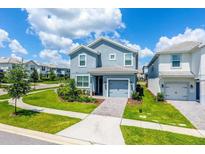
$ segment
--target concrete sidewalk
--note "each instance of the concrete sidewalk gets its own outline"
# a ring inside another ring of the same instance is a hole
[[[35,106],[27,104],[22,101],[22,98],[20,98],[17,102],[17,107],[28,110],[30,110],[38,112],[42,112],[46,113],[59,115],[72,117],[82,119],[86,118],[88,115],[89,114],[75,112],[69,111],[60,110],[48,108]],[[14,100],[10,99],[9,100],[9,104],[14,105]]]
[[[141,121],[137,120],[126,119],[122,119],[121,125],[130,126],[140,127],[143,128],[152,129],[156,130],[165,131],[176,133],[187,135],[191,135],[192,136],[205,138],[205,130],[200,130],[187,128],[171,126],[172,125],[166,125],[157,123]]]

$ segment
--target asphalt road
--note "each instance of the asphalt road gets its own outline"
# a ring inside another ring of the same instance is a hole
[[[0,131],[0,145],[55,145],[55,143],[53,143],[45,141],[32,138],[20,135],[18,135],[11,133]]]

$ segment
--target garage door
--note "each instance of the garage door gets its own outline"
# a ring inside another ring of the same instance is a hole
[[[165,86],[165,97],[166,99],[175,100],[187,100],[188,98],[188,84],[186,83],[166,83]]]
[[[108,96],[111,97],[128,97],[128,81],[126,80],[109,80],[109,87]]]

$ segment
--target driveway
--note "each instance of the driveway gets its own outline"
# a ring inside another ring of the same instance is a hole
[[[170,100],[167,102],[169,102],[179,110],[186,118],[190,120],[193,125],[198,129],[205,130],[205,106],[200,104],[200,103],[193,101],[176,101]]]
[[[121,98],[107,98],[100,106],[93,111],[94,112],[80,122],[58,133],[58,135],[60,135],[77,139],[79,139],[91,142],[94,144],[108,144],[112,145],[117,144],[117,145],[121,144],[125,144],[124,141],[120,128],[121,119],[123,114],[123,112],[127,102],[127,99]]]

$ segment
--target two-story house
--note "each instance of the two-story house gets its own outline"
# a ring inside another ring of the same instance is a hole
[[[15,58],[9,57],[11,58],[1,57],[0,58],[0,71],[5,72],[9,70],[10,70],[15,67],[16,64],[21,64],[22,62]]]
[[[24,64],[24,66],[29,75],[33,72],[34,68],[38,73],[39,75],[41,72],[41,66],[36,62],[32,60],[28,60],[30,61],[26,61]]]
[[[148,65],[148,87],[151,92],[156,95],[159,92],[163,93],[166,99],[171,100],[191,100],[198,101],[201,103],[205,104],[205,45],[201,43],[197,42],[188,41],[178,44],[174,45],[164,50],[157,52]]]
[[[91,95],[101,95],[107,97],[130,97],[132,93],[135,89],[136,83],[136,75],[138,67],[138,51],[137,51],[112,40],[103,37],[94,41],[86,46],[81,45],[69,52],[71,65],[70,70],[70,74],[71,78],[75,79],[77,87],[84,89],[89,90]]]

